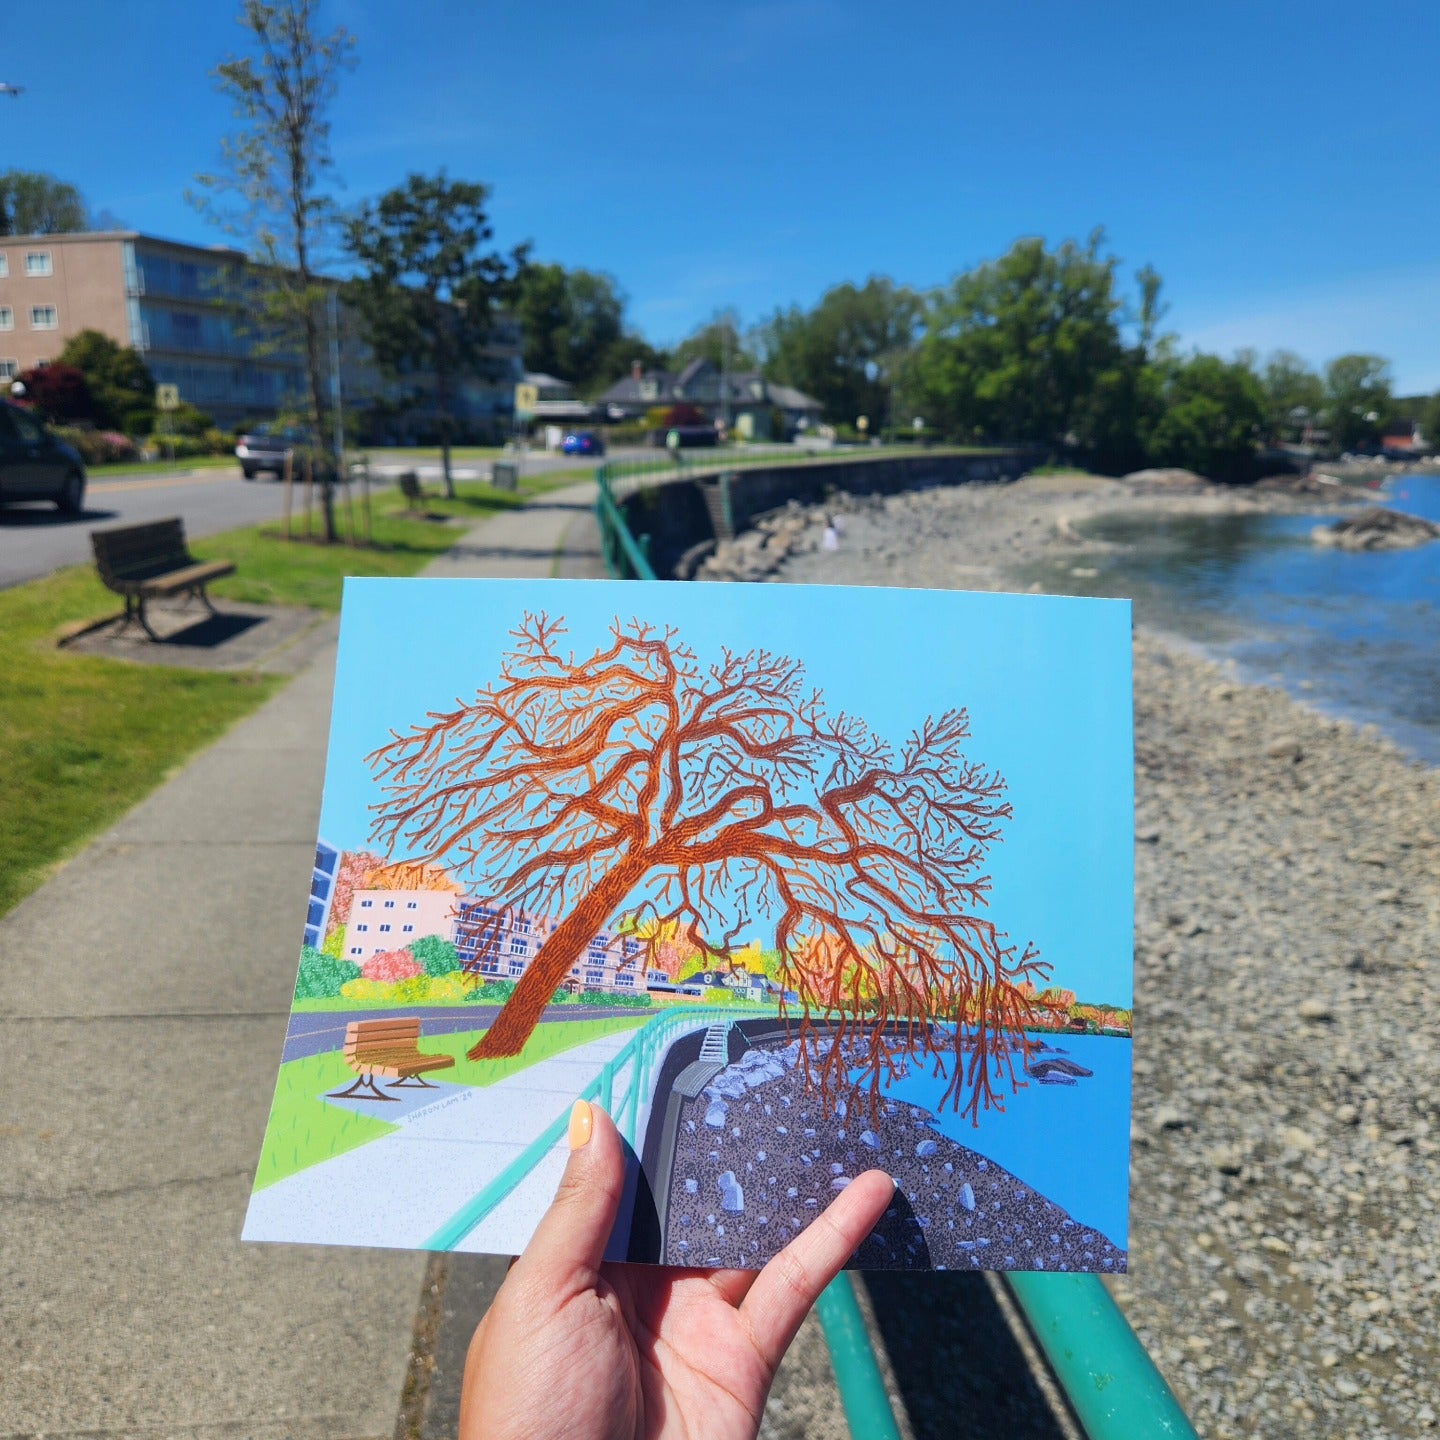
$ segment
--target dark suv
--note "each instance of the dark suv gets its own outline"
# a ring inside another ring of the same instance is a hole
[[[235,452],[246,480],[252,480],[261,471],[269,471],[279,478],[283,478],[286,462],[296,447],[304,444],[304,433],[297,428],[263,424],[239,436]]]
[[[0,503],[23,500],[51,500],[65,513],[79,513],[83,507],[87,473],[80,453],[53,435],[31,412],[11,404],[0,401]]]

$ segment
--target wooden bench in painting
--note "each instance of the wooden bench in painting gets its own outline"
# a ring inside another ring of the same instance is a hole
[[[105,586],[126,599],[125,623],[136,620],[153,641],[160,639],[146,619],[145,606],[148,599],[183,594],[199,598],[212,615],[216,612],[204,590],[211,581],[234,572],[236,566],[230,561],[199,562],[188,552],[182,521],[178,517],[106,530],[96,530],[90,535],[98,574]]]
[[[376,1082],[376,1076],[390,1081],[394,1088],[410,1084],[426,1088],[434,1088],[424,1077],[425,1073],[452,1067],[455,1063],[454,1056],[422,1053],[418,1047],[422,1022],[418,1019],[383,1019],[351,1022],[347,1026],[343,1054],[347,1064],[357,1073],[358,1079],[347,1089],[331,1093],[331,1098],[363,1098],[393,1101],[399,1098],[385,1093]]]

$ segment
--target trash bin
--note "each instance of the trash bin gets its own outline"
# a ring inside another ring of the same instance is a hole
[[[496,461],[491,465],[491,483],[494,488],[514,492],[518,489],[519,467],[517,463]]]

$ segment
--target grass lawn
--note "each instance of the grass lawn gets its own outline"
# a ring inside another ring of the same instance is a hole
[[[42,883],[55,866],[153,790],[168,775],[277,691],[283,678],[134,665],[55,649],[54,634],[68,623],[114,614],[120,604],[87,567],[77,567],[0,592],[0,794],[0,916]],[[400,493],[386,486],[373,497],[373,546],[362,548],[282,541],[270,526],[241,529],[192,542],[197,557],[234,559],[239,573],[211,588],[216,594],[254,603],[305,605],[336,612],[345,575],[412,576],[466,533],[464,526],[408,515]],[[523,504],[526,497],[585,479],[585,472],[564,471],[529,477],[513,495],[478,482],[459,482],[457,500],[427,500],[424,513],[472,521]]]
[[[161,458],[150,460],[86,466],[88,481],[93,485],[109,480],[138,475],[182,474],[188,471],[230,469],[239,477],[239,466],[234,454],[222,456],[203,456],[181,459],[174,462]]]
[[[498,512],[522,506],[529,497],[588,478],[586,472],[558,471],[523,479],[517,492],[500,491],[480,481],[456,481],[457,499],[428,496],[420,513],[410,513],[399,490],[387,487],[372,492],[371,546],[325,545],[303,540],[285,541],[276,525],[243,528],[192,541],[192,550],[201,559],[229,558],[237,564],[237,574],[210,587],[215,595],[250,603],[305,605],[332,612],[338,611],[345,576],[405,577],[414,575],[463,536],[464,525],[441,521],[475,522]],[[344,524],[343,503],[337,508],[337,521]],[[301,528],[298,517],[293,528],[298,535]]]
[[[380,446],[366,447],[364,452],[373,461],[379,462],[396,461],[420,461],[442,463],[442,449],[438,446]],[[453,446],[451,452],[452,462],[467,462],[475,460],[504,458],[505,454],[502,446]]]
[[[0,812],[0,915],[44,881],[52,868],[150,792],[167,775],[271,695],[282,682],[278,677],[195,672],[164,667],[144,667],[56,650],[54,632],[65,623],[115,611],[117,601],[88,569],[76,568],[0,592]]]
[[[325,1101],[326,1093],[347,1088],[356,1077],[338,1050],[285,1063],[280,1068],[276,1096],[255,1179],[256,1190],[396,1130],[398,1126]],[[484,1034],[483,1030],[422,1038],[421,1047],[427,1053],[453,1055],[457,1065],[431,1075],[433,1081],[486,1087],[539,1061],[606,1035],[638,1027],[647,1015],[538,1026],[520,1056],[504,1060],[470,1062],[464,1052]]]

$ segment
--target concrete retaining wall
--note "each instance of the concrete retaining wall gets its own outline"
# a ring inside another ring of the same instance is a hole
[[[749,528],[756,517],[779,508],[792,499],[805,504],[819,503],[832,493],[887,494],[908,490],[981,481],[1015,480],[1034,460],[1021,451],[979,456],[928,453],[870,458],[857,455],[822,461],[738,468],[730,471],[730,509],[736,533]],[[704,491],[707,483],[714,486],[725,467],[721,465],[641,489],[619,503],[634,536],[647,536],[651,562],[659,578],[671,578],[682,555],[699,542],[718,538]]]

